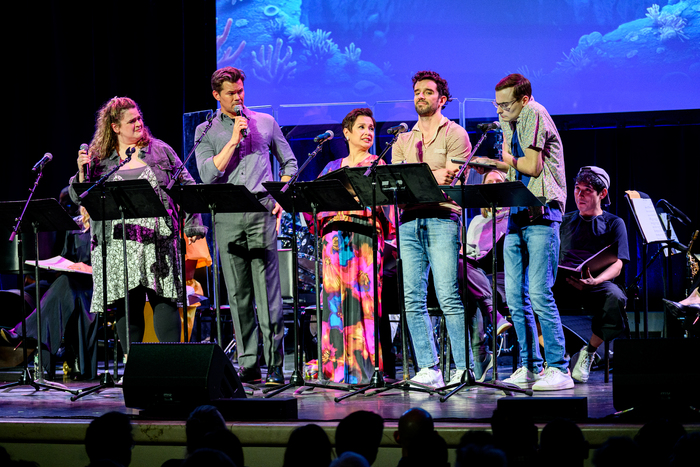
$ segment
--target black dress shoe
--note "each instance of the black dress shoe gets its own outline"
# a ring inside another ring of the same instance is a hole
[[[266,379],[266,385],[283,385],[285,382],[283,371],[281,366],[272,366],[268,368],[268,373]]]
[[[245,383],[249,383],[257,381],[261,379],[261,369],[257,366],[248,368],[240,366],[238,370],[238,375],[241,382]]]

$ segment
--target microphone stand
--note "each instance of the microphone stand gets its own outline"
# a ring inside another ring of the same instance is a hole
[[[103,308],[102,307],[103,321],[104,359],[104,372],[100,378],[100,383],[94,386],[80,390],[70,399],[73,401],[92,393],[105,388],[114,388],[118,375],[118,355],[116,333],[114,341],[114,354],[113,375],[109,373],[108,366],[109,357],[108,352],[107,313],[108,304],[107,299],[107,256],[106,233],[106,220],[102,220],[102,225],[101,244]],[[127,157],[102,177],[78,197],[83,200],[91,190],[98,186],[102,188],[101,198],[102,212],[106,212],[106,193],[104,189],[105,184],[111,175],[117,172],[121,167],[130,162],[132,156],[136,148],[128,148],[126,152]],[[126,329],[128,342],[129,337],[128,310],[128,295],[125,300],[127,323]]]
[[[397,132],[387,144],[381,154],[372,163],[364,173],[364,177],[372,176],[372,227],[373,257],[373,273],[374,277],[373,286],[374,328],[375,369],[370,383],[354,391],[334,399],[338,402],[358,394],[362,394],[371,389],[377,389],[386,390],[391,389],[393,385],[386,387],[383,373],[380,368],[379,363],[380,344],[379,333],[380,324],[378,286],[379,275],[378,266],[378,238],[376,228],[377,207],[376,202],[377,176],[376,172],[379,162],[383,160],[389,149],[395,144],[401,132]],[[396,260],[399,309],[401,318],[404,370],[404,381],[398,384],[403,384],[407,378],[407,338],[403,294],[403,282],[402,265],[399,245],[398,222],[396,228],[397,262]],[[393,193],[396,207],[396,188]],[[395,216],[398,221],[398,209],[395,209]],[[419,389],[407,387],[405,389]]]
[[[186,251],[185,222],[186,212],[181,208],[182,203],[178,201],[178,219],[177,223],[179,234],[179,251],[181,260],[180,265],[182,303],[183,335],[183,342],[190,342],[187,308],[188,302],[186,284]],[[181,176],[188,162],[194,154],[196,150],[203,138],[209,131],[213,123],[214,113],[210,112],[207,118],[207,124],[199,138],[195,142],[193,146],[182,164],[175,170],[171,179],[166,187],[166,191],[170,194],[175,183],[178,183],[180,196],[178,200],[182,198],[183,194],[183,185],[181,180]]]
[[[25,302],[23,298],[20,302],[22,322],[23,354],[24,363],[22,373],[18,381],[0,387],[2,389],[18,386],[30,386],[37,390],[41,388],[60,390],[74,394],[78,392],[56,383],[52,383],[44,380],[42,359],[41,297],[39,263],[38,222],[33,222],[35,242],[35,293],[37,321],[37,342],[35,366],[35,380],[32,380],[28,367],[27,332],[26,325]],[[43,175],[43,166],[40,166],[33,186],[30,190],[30,194],[12,231],[9,239],[11,243],[17,236],[18,258],[19,262],[18,287],[21,298],[24,291],[24,264],[22,239],[21,232],[21,225],[35,191]]]
[[[323,144],[329,139],[324,139],[318,143],[317,147],[308,156],[306,160],[298,170],[290,178],[281,189],[280,193],[286,193],[291,187],[291,203],[292,209],[291,214],[292,236],[292,270],[294,271],[292,289],[293,307],[294,369],[288,383],[277,388],[268,388],[263,390],[264,398],[270,398],[292,387],[301,387],[309,385],[303,378],[303,357],[299,347],[300,343],[299,332],[298,263],[298,251],[296,227],[296,201],[297,197],[296,184],[299,176],[312,160],[321,150]],[[317,286],[316,290],[317,302],[316,306],[318,331],[318,371],[319,377],[322,371],[321,361],[322,359],[321,348],[322,343],[321,334],[320,306],[319,297],[320,292]],[[318,230],[316,234],[318,240]],[[318,272],[316,279],[318,281]]]

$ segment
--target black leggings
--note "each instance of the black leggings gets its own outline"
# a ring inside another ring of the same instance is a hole
[[[153,310],[153,324],[156,336],[160,342],[179,342],[181,335],[181,321],[178,309],[172,299],[161,297],[152,290],[145,287],[140,286],[129,291],[129,317],[130,325],[129,329],[131,342],[142,342],[145,328],[144,311],[146,295]],[[126,343],[126,331],[125,300],[122,298],[116,302],[116,327],[123,353],[127,354]]]

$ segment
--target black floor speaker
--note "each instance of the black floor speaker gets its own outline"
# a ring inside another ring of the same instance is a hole
[[[690,407],[700,408],[700,366],[697,361],[700,356],[700,339],[632,339],[616,341],[614,358],[615,362],[613,377],[613,404],[616,410],[620,411],[633,408],[645,411],[675,409],[685,410]]]
[[[124,375],[123,392],[126,407],[147,409],[180,408],[184,410],[223,399],[246,398],[244,389],[233,366],[221,348],[215,344],[185,343],[133,343],[130,348]]]

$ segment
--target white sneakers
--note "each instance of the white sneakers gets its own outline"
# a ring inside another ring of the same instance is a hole
[[[547,368],[537,375],[533,373],[525,367],[521,367],[508,378],[502,382],[513,384],[519,387],[527,387],[531,384],[534,391],[549,391],[571,389],[575,386],[568,370],[564,373],[558,369],[554,368]]]
[[[572,371],[571,376],[573,379],[582,383],[586,383],[588,381],[592,364],[595,356],[595,352],[588,353],[586,344],[579,352],[579,357]]]
[[[505,383],[513,384],[519,387],[526,387],[536,382],[541,378],[544,373],[535,374],[522,365],[509,377],[502,381]]]
[[[532,388],[533,391],[550,391],[570,389],[574,388],[574,382],[570,374],[569,370],[565,373],[556,368],[548,367],[543,372],[543,373],[535,383]]]
[[[450,379],[448,385],[458,385],[464,383],[463,378],[465,378],[466,377],[465,372],[466,374],[466,370],[455,370],[451,371]]]
[[[409,380],[409,383],[415,383],[420,385],[429,386],[435,388],[445,387],[443,376],[442,377],[442,372],[438,369],[426,368],[422,368],[414,377]]]

